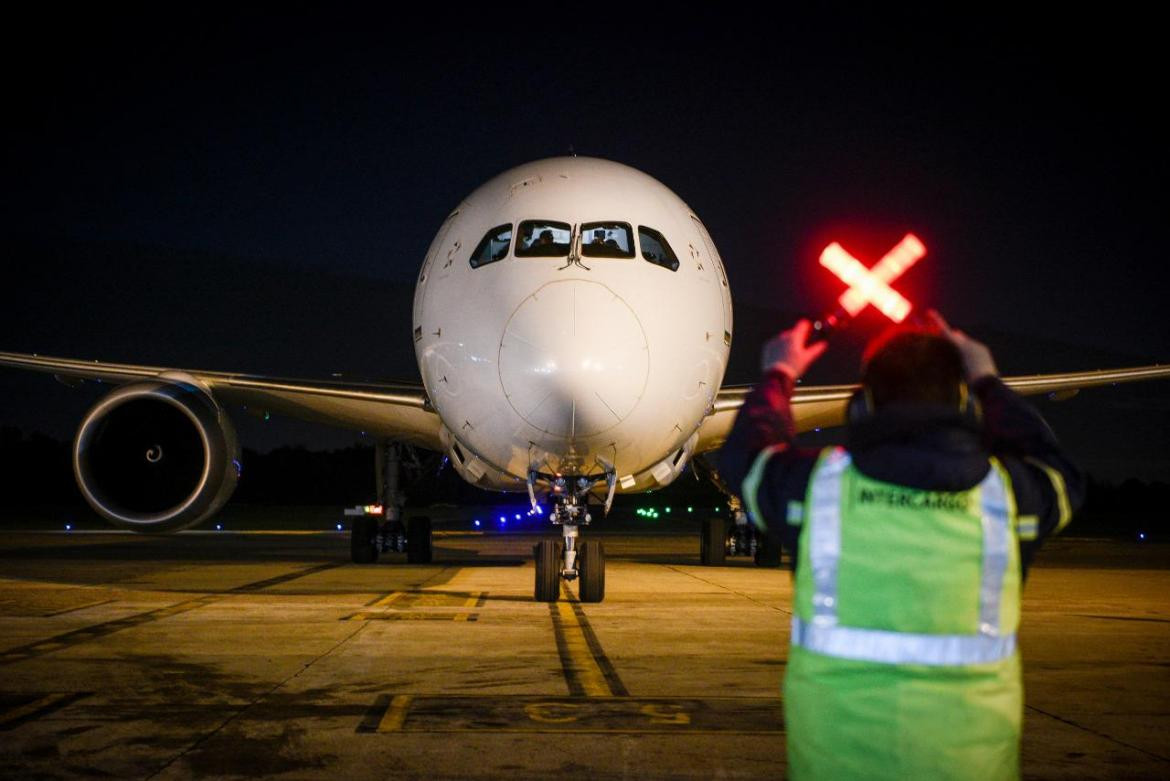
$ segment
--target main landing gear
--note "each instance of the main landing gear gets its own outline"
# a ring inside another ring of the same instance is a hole
[[[408,564],[423,564],[431,562],[433,554],[431,521],[427,516],[413,517],[402,522],[402,508],[406,498],[399,487],[404,447],[398,443],[387,440],[378,443],[376,450],[376,475],[380,504],[346,510],[346,514],[354,516],[351,525],[351,558],[354,563],[367,564],[376,562],[380,553],[394,552],[406,553]]]
[[[407,554],[407,563],[416,564],[431,563],[433,555],[431,522],[429,517],[422,516],[409,518],[404,525],[401,521],[383,521],[380,516],[362,514],[354,518],[351,527],[351,558],[354,563],[367,564],[376,562],[380,553],[396,552]]]
[[[722,566],[728,556],[751,556],[757,566],[779,567],[781,551],[775,543],[769,543],[767,537],[756,530],[749,521],[740,499],[723,480],[715,466],[705,456],[699,455],[691,462],[697,478],[706,477],[726,497],[730,517],[707,518],[702,523],[700,546],[700,556],[702,565]]]
[[[579,526],[588,526],[592,519],[586,507],[587,496],[593,485],[601,479],[607,480],[609,487],[606,508],[611,503],[616,481],[611,474],[604,478],[586,477],[570,477],[550,475],[552,511],[549,516],[550,522],[561,527],[563,541],[543,540],[534,547],[535,565],[535,581],[534,596],[537,601],[556,602],[559,598],[562,577],[565,581],[579,580],[579,597],[582,602],[602,602],[605,594],[605,559],[604,548],[600,540],[579,541]],[[535,506],[534,494],[531,489],[537,479],[544,476],[531,473],[529,477],[530,495]]]
[[[700,544],[700,562],[706,566],[724,566],[727,556],[751,556],[758,567],[780,567],[781,552],[778,546],[756,530],[749,522],[737,498],[729,496],[730,519],[724,517],[708,518],[702,521]]]

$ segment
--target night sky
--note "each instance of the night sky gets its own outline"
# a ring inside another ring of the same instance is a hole
[[[322,274],[368,281],[370,291],[409,287],[441,219],[477,184],[523,161],[573,152],[625,162],[660,179],[697,210],[721,249],[739,314],[765,309],[816,314],[841,290],[814,262],[821,246],[836,238],[870,263],[910,229],[922,236],[931,255],[897,285],[912,301],[932,305],[977,334],[1012,334],[1004,343],[1031,345],[1000,359],[1012,371],[1079,369],[1170,360],[1170,329],[1163,313],[1167,177],[1164,44],[1152,19],[928,14],[836,10],[819,17],[696,16],[689,28],[584,6],[565,19],[530,10],[465,17],[451,6],[430,20],[343,11],[223,10],[143,6],[12,18],[6,34],[3,220],[8,302],[20,312],[1,321],[0,348],[126,360],[198,361],[207,368],[258,370],[290,367],[322,377],[335,368],[338,341],[399,341],[410,356],[407,332],[373,335],[345,327],[346,312],[311,315],[327,337],[282,345],[255,320],[265,306],[222,294],[234,282],[220,273],[183,275],[183,296],[208,308],[157,307],[147,328],[102,325],[152,298],[118,250],[107,251],[104,270],[123,291],[95,290],[88,274],[64,274],[53,282],[56,305],[97,313],[86,336],[106,339],[101,348],[62,332],[60,312],[28,304],[47,288],[21,256],[28,246],[145,247],[222,259],[252,275]],[[1129,473],[1170,480],[1170,385],[1163,381],[1061,414],[1097,432],[1076,447],[1098,467],[1127,458]],[[188,349],[166,340],[179,318],[198,344],[200,321],[243,335],[231,349]],[[248,364],[248,332],[271,343]],[[852,381],[839,373],[816,381]]]

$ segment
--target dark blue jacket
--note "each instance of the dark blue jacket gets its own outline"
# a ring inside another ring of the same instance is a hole
[[[1085,484],[1082,473],[1064,456],[1051,429],[1037,411],[996,377],[984,377],[971,388],[982,408],[982,420],[975,420],[951,408],[918,404],[885,408],[848,428],[847,448],[857,469],[870,478],[911,488],[938,491],[967,491],[987,475],[990,455],[995,455],[1009,471],[1019,517],[1036,530],[1021,537],[1021,563],[1025,572],[1043,538],[1063,528],[1083,501]],[[810,475],[820,450],[796,448],[791,401],[794,383],[786,373],[770,371],[746,399],[719,457],[720,473],[728,485],[738,491],[761,450],[779,444],[786,446],[768,459],[756,498],[770,542],[781,544],[795,557],[799,526],[786,523],[788,502],[804,502]]]

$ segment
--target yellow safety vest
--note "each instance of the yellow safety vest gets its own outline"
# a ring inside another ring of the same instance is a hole
[[[826,448],[813,470],[802,515],[789,658],[784,688],[790,777],[824,779],[1018,779],[1018,751],[1023,706],[1016,638],[1019,621],[1020,571],[1015,509],[1008,472],[993,458],[986,479],[966,492],[921,491],[867,478],[854,467],[846,450]]]

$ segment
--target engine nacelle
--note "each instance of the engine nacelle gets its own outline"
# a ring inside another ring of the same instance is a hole
[[[83,496],[96,511],[118,527],[141,532],[170,532],[194,526],[216,512],[233,493],[239,474],[239,451],[233,426],[206,389],[177,377],[120,386],[98,402],[85,416],[76,435],[73,451],[74,473]]]

